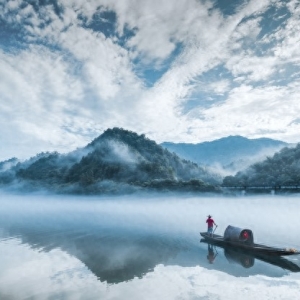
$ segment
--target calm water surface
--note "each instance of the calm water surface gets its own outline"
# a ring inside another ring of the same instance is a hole
[[[276,246],[300,249],[300,217],[300,196],[238,197],[203,197],[189,196],[109,197],[105,198],[95,197],[21,196],[2,194],[0,202],[0,299],[234,299],[252,299],[256,297],[263,299],[296,299],[300,294],[300,257],[296,256],[266,261],[247,255],[208,245],[202,242],[199,233],[207,228],[205,222],[207,214],[212,214],[218,226],[216,233],[223,235],[227,224],[253,229],[255,241]]]

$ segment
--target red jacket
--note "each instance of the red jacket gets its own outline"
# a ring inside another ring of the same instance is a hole
[[[208,223],[208,228],[209,228],[213,227],[214,221],[212,218],[208,218],[206,221],[207,225]]]

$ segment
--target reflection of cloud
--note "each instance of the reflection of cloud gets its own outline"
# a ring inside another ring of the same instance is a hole
[[[282,299],[297,299],[300,287],[300,274],[293,274],[279,279],[262,276],[236,277],[217,271],[208,270],[199,266],[185,268],[177,266],[168,266],[158,265],[153,272],[147,274],[142,278],[134,278],[133,280],[108,286],[105,282],[98,281],[94,275],[90,273],[82,263],[73,257],[58,249],[47,252],[41,252],[19,244],[18,240],[10,240],[0,243],[1,256],[0,281],[0,295],[6,299],[23,299],[27,298],[39,300],[54,298],[59,298],[63,295],[66,300],[77,299],[176,299],[220,299],[224,300],[239,299],[251,300],[256,298],[265,300]]]
[[[300,276],[288,276],[281,279],[276,279],[259,276],[255,276],[248,278],[233,278],[232,276],[216,271],[209,271],[200,267],[189,268],[171,267],[165,267],[161,265],[154,270],[154,273],[148,274],[141,280],[136,279],[124,286],[123,291],[120,286],[116,286],[116,290],[122,291],[125,298],[132,299],[151,299],[157,297],[163,299],[175,299],[179,297],[182,299],[216,299],[224,299],[228,300],[235,299],[258,299],[271,300],[282,297],[284,299],[297,298],[300,285]],[[146,297],[141,295],[144,290]]]
[[[94,275],[90,273],[86,267],[81,262],[75,258],[58,249],[52,250],[48,252],[39,251],[38,249],[34,250],[25,245],[20,244],[16,238],[15,240],[1,241],[0,246],[1,257],[0,261],[1,265],[0,272],[0,299],[3,294],[5,299],[23,299],[27,298],[40,300],[41,299],[49,299],[50,297],[59,298],[61,294],[67,294],[66,299],[86,299],[84,296],[88,294],[91,299],[95,299],[106,292],[106,285],[99,283]]]

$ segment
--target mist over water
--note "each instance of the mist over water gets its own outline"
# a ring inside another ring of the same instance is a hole
[[[206,231],[206,217],[210,213],[218,225],[216,233],[222,235],[228,224],[253,230],[255,242],[263,243],[268,245],[300,249],[300,242],[298,230],[300,223],[299,214],[300,196],[212,197],[203,197],[188,195],[163,195],[120,197],[85,197],[38,195],[27,196],[2,194],[0,199],[0,299],[48,299],[64,297],[63,299],[125,299],[124,294],[133,299],[154,299],[158,297],[190,299],[202,297],[206,299],[228,299],[236,293],[242,293],[244,299],[251,299],[256,296],[256,285],[265,290],[265,299],[274,299],[272,293],[293,296],[296,288],[300,289],[300,274],[282,266],[288,265],[286,261],[300,267],[300,256],[294,256],[280,262],[281,267],[254,258],[252,266],[246,268],[240,263],[241,257],[233,253],[229,253],[220,248],[214,248],[215,258],[212,264],[208,261],[208,245],[200,241],[199,232]],[[232,290],[228,284],[223,286],[224,282],[229,282],[236,287],[236,291]],[[274,291],[267,290],[267,287],[274,284]],[[181,288],[177,295],[173,285]],[[243,294],[243,289],[248,289],[248,294]]]

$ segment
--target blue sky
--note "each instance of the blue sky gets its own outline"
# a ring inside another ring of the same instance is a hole
[[[14,156],[25,158],[42,151],[53,151],[66,152],[85,145],[108,128],[117,126],[144,134],[158,142],[166,141],[195,143],[212,140],[230,135],[242,135],[249,138],[268,137],[296,143],[300,141],[300,34],[300,5],[298,0],[282,1],[276,0],[225,0],[211,1],[189,0],[172,1],[150,0],[5,0],[0,0],[0,160]]]

